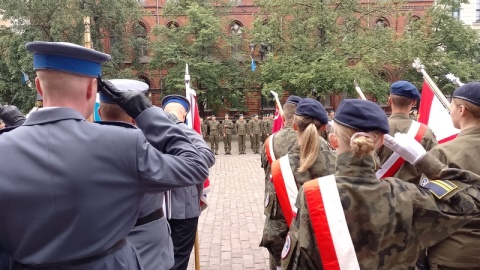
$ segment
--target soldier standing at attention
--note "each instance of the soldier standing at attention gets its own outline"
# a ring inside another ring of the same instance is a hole
[[[245,154],[246,148],[246,137],[248,129],[247,125],[248,125],[246,120],[244,120],[244,116],[241,114],[235,124],[235,127],[236,133],[238,137],[238,148],[239,154]]]
[[[261,135],[259,140],[259,144],[261,144],[265,141],[266,137],[266,131],[268,123],[267,122],[267,115],[264,114],[262,117],[261,124]]]
[[[313,179],[334,173],[335,165],[335,156],[328,144],[319,134],[323,130],[328,122],[327,113],[321,103],[316,100],[309,98],[304,98],[298,103],[293,122],[293,127],[297,134],[297,142],[289,153],[274,161],[271,166],[272,179],[274,188],[267,196],[273,200],[266,207],[268,212],[276,214],[266,219],[264,232],[261,245],[266,247],[273,258],[277,268],[280,268],[281,260],[281,253],[289,227],[293,217],[296,212],[296,208],[293,204],[298,190],[304,183]],[[267,241],[270,239],[275,241]]]
[[[266,135],[265,139],[269,137],[271,135],[273,127],[273,118],[272,114],[269,114],[267,118],[267,122],[265,130]],[[265,141],[266,140],[262,140],[261,143],[264,143]]]
[[[480,175],[480,168],[477,161],[480,156],[480,82],[473,82],[465,84],[454,91],[451,103],[451,115],[452,121],[455,127],[461,130],[457,137],[454,140],[438,145],[428,152],[437,158],[444,164],[452,168],[457,168],[471,171]],[[467,270],[476,269],[480,269],[480,235],[478,231],[480,227],[480,218],[475,218],[456,232],[441,242],[433,246],[428,249],[428,259],[431,270],[460,269]]]
[[[33,53],[33,64],[36,71],[35,87],[44,99],[44,108],[31,113],[23,125],[13,129],[4,129],[0,136],[0,148],[5,156],[9,157],[0,160],[2,175],[0,199],[0,249],[12,256],[13,269],[102,270],[142,269],[136,248],[124,239],[137,222],[140,204],[146,193],[159,193],[173,188],[201,184],[208,175],[208,167],[196,148],[181,129],[169,120],[161,108],[154,107],[145,95],[136,91],[120,91],[110,84],[103,84],[97,79],[101,72],[101,64],[109,60],[109,55],[69,43],[61,42],[31,42],[26,45],[26,49]],[[108,95],[133,118],[140,129],[120,123],[91,123],[84,120],[92,115],[99,84],[102,92]],[[142,130],[163,148],[158,150],[147,141]],[[165,153],[166,148],[175,155]]]
[[[261,122],[258,118],[258,115],[255,115],[253,120],[251,120],[251,130],[253,137],[253,148],[254,154],[258,154],[259,152],[260,137],[262,132]]]
[[[298,211],[286,239],[282,254],[282,269],[366,269],[393,270],[414,269],[417,256],[421,249],[433,245],[464,225],[475,216],[480,214],[480,176],[470,172],[456,169],[450,169],[425,151],[419,143],[405,134],[398,133],[395,138],[385,136],[385,145],[392,148],[399,155],[432,179],[443,179],[431,181],[423,187],[409,183],[397,178],[378,179],[375,174],[376,167],[374,153],[375,149],[384,142],[384,134],[388,134],[389,128],[387,117],[380,106],[370,101],[354,99],[345,99],[340,103],[334,119],[333,132],[329,135],[330,143],[337,151],[336,170],[335,174],[306,182],[299,191],[296,204]]]
[[[388,103],[392,109],[392,115],[388,118],[390,133],[392,136],[397,132],[409,134],[412,138],[415,137],[427,151],[431,149],[438,144],[438,143],[431,129],[425,125],[413,120],[409,118],[409,113],[412,108],[420,97],[419,92],[415,86],[409,82],[405,81],[397,81],[391,85],[390,91],[391,93],[388,99]],[[400,161],[397,155],[392,155],[393,151],[384,146],[376,150],[383,168],[377,172],[378,178],[394,176],[408,182],[418,184],[420,179],[421,175],[412,165],[407,162],[400,163],[400,167],[395,167]],[[390,165],[396,163],[396,165]]]
[[[268,247],[277,247],[283,245],[285,238],[283,237],[274,236],[274,238],[268,238],[266,232],[274,228],[280,230],[284,230],[288,229],[285,222],[281,220],[276,221],[277,214],[274,210],[273,204],[274,198],[274,187],[271,178],[271,163],[281,157],[287,154],[294,145],[296,145],[297,135],[293,127],[293,121],[294,115],[297,105],[301,98],[297,96],[291,95],[287,100],[283,106],[284,118],[285,123],[283,128],[267,138],[261,150],[261,165],[265,172],[265,208],[264,213],[266,217],[266,221],[264,224],[264,231],[260,245],[269,249],[270,256],[269,263],[271,270],[275,270],[279,262],[277,255],[277,261],[274,260],[274,256],[271,254],[280,254],[281,250],[274,250]]]
[[[224,146],[225,154],[227,155],[231,155],[231,148],[232,132],[234,128],[234,126],[233,121],[229,119],[229,115],[227,114],[225,115],[225,119],[223,122],[223,130],[224,142]]]
[[[254,151],[254,140],[252,131],[252,127],[253,121],[256,115],[255,113],[250,119],[248,122],[247,129],[247,134],[248,134],[250,138],[250,142],[251,150]]]
[[[207,125],[204,121],[204,119],[200,117],[200,118],[201,129],[202,135],[204,139],[207,138],[208,134],[207,133]]]
[[[208,125],[210,132],[210,138],[211,148],[214,152],[216,156],[218,153],[218,147],[220,132],[222,132],[221,127],[221,125],[219,121],[217,121],[215,115],[213,115],[212,114],[211,119],[208,123]]]

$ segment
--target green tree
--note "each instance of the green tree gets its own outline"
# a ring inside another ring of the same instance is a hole
[[[133,73],[130,69],[125,69],[124,61],[133,57],[133,63],[135,63],[135,55],[126,53],[132,46],[134,51],[143,44],[133,35],[132,26],[140,19],[142,9],[135,0],[37,0],[33,1],[27,0],[0,0],[0,5],[3,11],[3,19],[10,20],[14,23],[12,27],[0,30],[0,102],[14,104],[26,112],[32,107],[35,100],[35,91],[21,84],[21,71],[27,72],[33,82],[34,74],[32,67],[32,57],[24,48],[26,43],[32,41],[58,41],[69,42],[84,45],[84,30],[83,17],[88,15],[91,19],[91,34],[94,50],[104,51],[104,38],[108,36],[115,37],[116,45],[111,51],[112,61],[106,64],[103,73],[106,77],[126,76]]]
[[[246,31],[243,27],[233,29],[231,36],[227,29],[232,22],[226,17],[229,7],[214,5],[208,1],[185,1],[178,3],[171,1],[164,7],[162,16],[174,22],[179,21],[186,21],[180,25],[173,23],[163,26],[157,26],[153,31],[155,37],[151,45],[152,55],[149,67],[154,70],[166,70],[167,74],[162,77],[162,90],[164,94],[185,94],[184,78],[185,72],[185,64],[189,65],[192,86],[197,92],[199,104],[204,102],[208,109],[215,111],[227,107],[233,107],[242,110],[245,106],[245,91],[256,86],[247,84],[248,79],[252,76],[250,68],[250,59],[245,56],[246,46],[242,36],[234,34]]]

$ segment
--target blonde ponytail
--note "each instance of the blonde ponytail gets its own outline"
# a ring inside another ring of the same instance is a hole
[[[379,138],[382,133],[378,131],[360,132],[354,129],[346,127],[336,123],[334,123],[333,128],[335,133],[338,138],[351,147],[351,152],[357,157],[362,157],[369,154],[373,153],[379,145]]]
[[[308,170],[313,164],[317,158],[320,145],[320,135],[319,130],[323,125],[320,121],[310,117],[306,116],[302,116],[294,115],[294,122],[298,128],[300,144],[300,162],[298,172],[304,172]]]

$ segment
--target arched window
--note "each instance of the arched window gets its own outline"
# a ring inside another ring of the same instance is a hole
[[[148,84],[149,88],[151,88],[151,83],[149,79],[144,75],[140,75],[139,77],[138,75],[138,79],[143,82],[147,84]]]
[[[405,33],[408,37],[412,37],[414,34],[417,29],[418,31],[418,21],[421,19],[417,16],[413,16],[409,19],[408,24],[405,29]]]
[[[240,22],[234,21],[230,26],[230,31],[232,39],[232,43],[231,50],[233,56],[236,57],[240,56],[243,48],[243,27]]]
[[[180,26],[177,22],[171,21],[169,22],[168,22],[166,26],[168,27],[166,28],[173,29],[178,29]]]
[[[383,28],[388,27],[390,26],[388,20],[382,17],[377,20],[375,24],[375,28]]]
[[[137,39],[141,39],[142,40],[142,44],[140,48],[141,52],[141,56],[148,56],[148,51],[147,47],[148,42],[147,35],[147,30],[146,26],[142,23],[139,22],[139,23],[135,25],[134,29],[134,33]]]

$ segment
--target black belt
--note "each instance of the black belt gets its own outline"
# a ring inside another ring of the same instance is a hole
[[[136,223],[134,227],[140,226],[151,222],[159,219],[163,217],[164,216],[163,209],[164,208],[160,208],[145,216],[141,218],[137,219]]]
[[[107,250],[99,254],[79,259],[73,260],[54,263],[38,264],[23,264],[17,261],[13,261],[13,270],[22,270],[26,268],[40,269],[45,268],[54,268],[62,266],[72,266],[84,264],[95,261],[112,253],[120,249],[125,246],[127,242],[126,239],[122,239]]]

